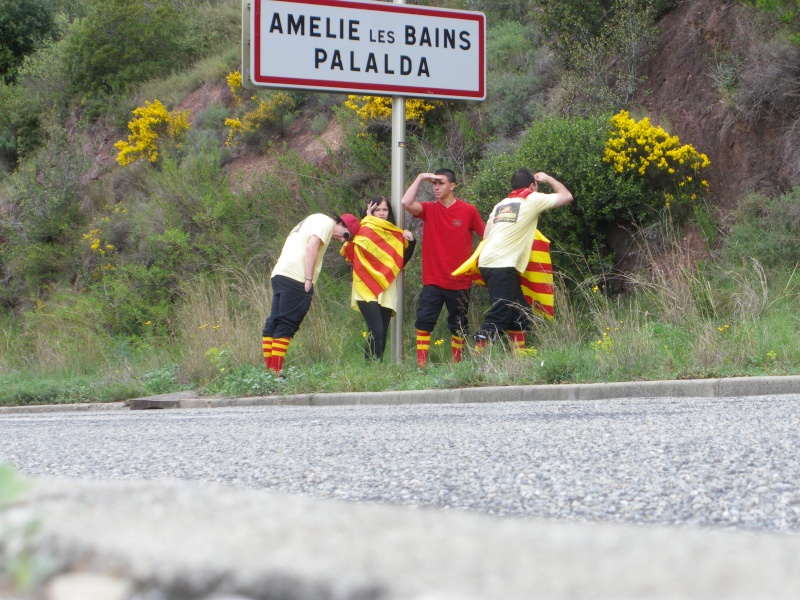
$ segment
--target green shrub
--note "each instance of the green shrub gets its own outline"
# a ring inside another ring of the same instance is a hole
[[[564,93],[561,104],[564,111],[570,114],[586,115],[615,110],[629,103],[638,87],[644,80],[638,73],[641,67],[654,50],[658,32],[655,26],[656,3],[651,0],[643,2],[639,0],[614,0],[605,19],[595,25],[584,30],[585,40],[581,41],[582,35],[569,35],[567,44],[562,49],[566,57],[567,71],[563,79]],[[572,7],[573,3],[560,3]],[[580,17],[585,18],[589,11]]]
[[[67,70],[72,89],[75,93],[86,95],[117,93],[157,75],[162,75],[186,64],[187,53],[186,22],[169,0],[150,0],[143,2],[136,0],[93,0],[89,7],[88,14],[69,31],[67,38]]]
[[[474,201],[483,215],[488,215],[494,205],[508,194],[511,176],[516,169],[523,168],[546,172],[562,182],[573,194],[575,201],[567,207],[545,213],[540,219],[539,229],[554,242],[554,265],[572,274],[577,281],[583,280],[585,274],[571,262],[577,257],[586,257],[591,271],[596,271],[602,264],[611,265],[613,257],[605,236],[612,226],[627,223],[653,221],[658,214],[660,202],[657,194],[647,192],[642,179],[620,177],[602,160],[609,134],[609,121],[607,115],[590,119],[548,118],[533,124],[514,150],[487,158],[481,165],[479,173],[465,195]]]
[[[35,154],[7,179],[11,214],[3,226],[8,235],[0,250],[0,256],[6,268],[6,285],[16,289],[17,298],[4,298],[5,302],[14,305],[23,297],[37,298],[46,283],[60,281],[74,277],[77,258],[74,246],[85,218],[81,211],[80,178],[89,161],[77,139],[73,138],[65,130],[55,127],[48,129],[49,145]]]
[[[531,74],[516,74],[510,73],[492,78],[490,85],[490,92],[491,96],[486,108],[493,127],[502,135],[511,136],[523,130],[525,125],[534,118],[542,115],[544,110],[540,101],[532,92],[538,86],[538,76]]]
[[[729,261],[735,264],[740,262],[742,257],[756,258],[765,268],[792,268],[800,262],[800,187],[795,187],[790,192],[774,197],[768,197],[755,193],[746,195],[740,200],[736,214],[736,222],[725,241],[725,255]]]
[[[0,5],[0,75],[6,83],[16,81],[17,69],[26,55],[32,52],[55,32],[56,27],[51,4],[48,0],[4,0]]]

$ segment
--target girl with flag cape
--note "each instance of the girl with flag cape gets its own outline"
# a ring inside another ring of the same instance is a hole
[[[341,253],[353,266],[353,282],[351,298],[351,306],[362,313],[367,326],[365,349],[365,359],[382,360],[387,341],[390,319],[396,313],[397,293],[396,277],[411,257],[417,242],[409,230],[402,230],[395,226],[393,210],[386,198],[378,197],[368,200],[364,218],[360,221],[360,227],[353,239],[342,247]]]

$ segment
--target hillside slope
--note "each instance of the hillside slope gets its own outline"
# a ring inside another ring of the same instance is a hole
[[[711,161],[709,176],[712,202],[724,211],[730,209],[745,191],[758,191],[769,195],[785,191],[800,182],[800,127],[797,122],[799,113],[790,114],[793,108],[774,101],[770,94],[793,74],[795,82],[800,80],[800,49],[764,47],[749,10],[729,0],[694,0],[682,3],[660,21],[658,47],[641,72],[648,79],[636,99],[653,121],[662,123],[685,143],[690,143],[708,155]],[[741,62],[739,98],[727,99],[717,90],[712,74],[715,66],[724,60]],[[761,113],[749,120],[737,110],[736,102],[761,102]],[[747,93],[754,95],[760,91],[764,94],[763,98],[741,97]]]

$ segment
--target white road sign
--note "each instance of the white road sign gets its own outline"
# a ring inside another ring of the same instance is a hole
[[[249,54],[250,81],[254,86],[341,92],[387,96],[392,95],[454,99],[482,100],[486,97],[485,32],[485,17],[482,13],[393,4],[383,2],[343,0],[249,0],[250,49]]]

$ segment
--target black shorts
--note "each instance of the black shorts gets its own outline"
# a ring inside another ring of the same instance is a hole
[[[528,328],[532,319],[532,311],[522,292],[519,273],[514,267],[507,268],[480,268],[481,275],[485,282],[489,293],[490,309],[484,314],[484,320],[478,332],[488,338],[496,338],[500,333],[510,330],[524,331]]]
[[[471,289],[457,290],[449,290],[433,285],[424,285],[419,296],[415,326],[418,330],[433,331],[443,306],[446,306],[448,313],[448,329],[454,334],[464,336],[468,326],[468,320],[467,316]]]
[[[310,307],[313,296],[313,286],[311,292],[306,292],[304,288],[305,284],[287,277],[276,275],[271,280],[273,294],[271,312],[263,328],[262,337],[285,338],[292,338],[298,330]]]

